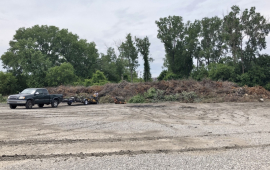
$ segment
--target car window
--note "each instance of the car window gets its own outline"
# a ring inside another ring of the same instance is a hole
[[[36,92],[40,93],[38,94],[43,94],[43,90],[42,89],[37,89]]]
[[[34,89],[26,89],[21,92],[23,94],[34,94],[36,90]]]
[[[44,95],[45,93],[47,96],[48,93],[49,92],[45,89],[42,89]]]

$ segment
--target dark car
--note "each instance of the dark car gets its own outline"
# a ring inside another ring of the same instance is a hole
[[[49,94],[46,88],[27,88],[20,93],[18,94],[11,95],[8,97],[7,104],[9,104],[9,105],[11,109],[15,109],[18,106],[25,106],[26,108],[27,109],[31,109],[36,103],[39,107],[43,107],[45,103],[46,104],[49,105],[50,103],[52,107],[57,107],[59,103],[63,100],[63,95],[61,94]]]

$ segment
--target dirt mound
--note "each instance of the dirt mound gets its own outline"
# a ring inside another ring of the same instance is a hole
[[[223,81],[213,81],[206,79],[200,82],[193,80],[174,80],[168,81],[150,82],[136,83],[132,83],[125,81],[120,82],[122,83],[113,83],[107,84],[103,86],[92,86],[88,87],[80,86],[66,86],[52,87],[48,87],[49,92],[53,94],[62,94],[66,97],[78,95],[82,93],[85,94],[92,95],[96,90],[99,94],[99,97],[102,98],[107,96],[111,96],[107,99],[117,96],[122,96],[125,101],[138,94],[142,94],[152,87],[164,91],[166,95],[170,95],[178,93],[187,92],[194,92],[200,97],[202,102],[230,102],[237,101],[241,102],[246,101],[254,101],[260,98],[270,99],[270,92],[260,86],[252,87],[243,86],[245,87],[240,87],[236,84],[232,82]]]

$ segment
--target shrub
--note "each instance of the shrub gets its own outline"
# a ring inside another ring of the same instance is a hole
[[[213,80],[217,80],[215,81],[219,80],[226,81],[226,80],[230,81],[234,81],[236,76],[235,75],[235,71],[233,66],[229,66],[225,64],[220,64],[220,63],[218,64],[214,63],[209,65],[209,77]]]
[[[145,101],[145,99],[143,95],[138,94],[134,96],[129,100],[129,103],[144,103]]]
[[[266,84],[264,88],[269,91],[270,91],[270,83]]]
[[[180,99],[180,95],[178,94],[174,94],[176,95],[165,95],[164,97],[164,101],[176,101]]]
[[[0,72],[0,92],[1,94],[6,95],[11,94],[16,92],[17,86],[17,81],[16,77],[11,74],[13,73],[5,73],[1,71]]]
[[[46,74],[46,78],[45,78],[49,86],[53,86],[64,85],[70,84],[76,80],[76,76],[74,72],[75,72],[74,68],[73,67],[70,63],[63,63],[59,66],[57,66],[50,68]]]
[[[206,66],[200,66],[200,67],[193,69],[193,71],[191,73],[191,77],[196,80],[199,81],[203,80],[203,79],[208,77],[208,70],[204,67]]]
[[[181,98],[186,102],[192,102],[190,103],[194,102],[194,100],[198,97],[196,93],[192,91],[188,92],[184,91],[181,93]]]
[[[179,79],[179,76],[171,72],[168,72],[164,78],[164,80],[175,80]]]
[[[164,80],[165,77],[168,72],[167,70],[163,70],[157,78],[159,81]]]
[[[6,97],[1,94],[0,95],[0,103],[7,102],[7,97]]]

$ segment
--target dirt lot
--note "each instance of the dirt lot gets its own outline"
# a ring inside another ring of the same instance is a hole
[[[143,165],[150,165],[152,159],[157,162],[164,161],[170,157],[185,156],[180,160],[192,159],[192,155],[202,155],[207,156],[215,154],[221,155],[226,153],[246,150],[256,151],[269,153],[267,157],[261,156],[266,160],[253,168],[270,168],[269,150],[270,146],[270,102],[261,103],[257,102],[251,103],[179,103],[174,103],[142,104],[131,104],[119,105],[111,104],[89,105],[76,105],[68,106],[64,103],[55,108],[47,106],[41,109],[35,106],[30,111],[21,106],[14,110],[10,109],[7,104],[0,104],[0,169],[37,169],[45,169],[49,168],[64,169],[70,168],[91,169],[84,167],[78,167],[78,164],[82,164],[88,161],[103,161],[103,165],[106,166],[106,160],[114,158],[120,160],[140,159],[149,160]],[[115,169],[134,169],[125,167],[123,162],[118,161],[119,165],[112,164],[99,169]],[[180,166],[172,162],[165,165],[158,165],[162,169],[171,169],[173,165]],[[249,167],[253,159],[251,154],[244,165]],[[151,167],[145,169],[155,169],[156,164]],[[221,162],[221,167],[215,167],[225,169]],[[90,165],[94,169],[94,162]],[[201,159],[202,163],[208,161]],[[187,156],[186,153],[194,153]],[[157,161],[156,156],[161,157]],[[151,157],[146,159],[147,154]],[[137,164],[142,165],[142,161]],[[231,155],[238,156],[235,153]],[[117,163],[114,159],[112,162]]]

